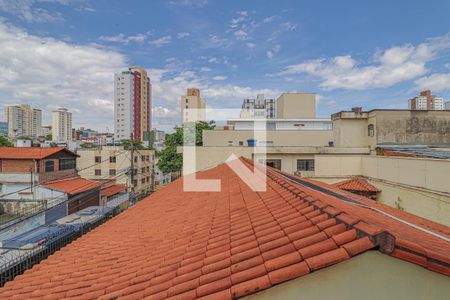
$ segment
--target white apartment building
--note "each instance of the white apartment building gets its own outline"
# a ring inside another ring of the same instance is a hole
[[[116,140],[128,140],[132,134],[134,139],[142,141],[149,141],[150,137],[151,123],[151,87],[150,80],[145,69],[137,66],[133,66],[127,71],[114,74],[114,116],[115,136]]]
[[[265,99],[264,94],[258,94],[256,99],[244,99],[243,101],[242,108],[240,116],[242,118],[264,118],[271,119],[276,118],[276,101],[273,99]]]
[[[438,97],[434,95],[432,95],[430,90],[427,90],[420,92],[420,95],[413,98],[408,101],[408,108],[411,110],[444,110],[444,100],[442,97]]]
[[[29,105],[25,104],[9,106],[5,107],[5,119],[8,124],[8,135],[13,138],[22,137],[37,137],[41,135],[42,119],[42,110],[33,108]]]
[[[205,121],[205,111],[206,105],[205,101],[201,98],[200,94],[200,90],[196,88],[189,88],[186,95],[180,97],[180,104],[181,118],[182,124],[184,123],[200,121]]]
[[[54,142],[61,143],[66,143],[72,140],[72,113],[68,111],[69,110],[64,108],[60,108],[52,112],[52,137]]]
[[[448,102],[445,102],[445,106],[444,109],[446,110],[450,110],[450,101],[446,101]]]

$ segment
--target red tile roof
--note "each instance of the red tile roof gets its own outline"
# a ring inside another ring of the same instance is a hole
[[[67,193],[72,196],[101,186],[102,183],[85,179],[78,177],[74,177],[76,178],[59,179],[49,183],[46,183],[44,186],[62,191]]]
[[[197,173],[198,178],[221,179],[221,192],[183,192],[183,178],[171,183],[111,220],[78,239],[5,285],[0,291],[0,298],[4,299],[13,295],[19,298],[44,297],[57,299],[67,297],[110,299],[120,298],[138,299],[149,296],[155,299],[174,297],[185,299],[204,297],[208,299],[228,299],[245,296],[337,263],[370,249],[378,249],[385,253],[423,266],[434,271],[450,275],[450,243],[366,208],[361,207],[290,181],[277,174],[269,172],[266,192],[254,192],[226,165],[221,165],[207,171]],[[436,224],[402,212],[394,213],[395,209],[386,211],[421,226],[428,226],[435,232],[448,237],[449,227],[441,226],[439,231]],[[374,207],[384,210],[388,207],[374,203]]]
[[[60,151],[65,151],[71,153],[75,155],[74,153],[70,151],[63,147],[48,147],[44,148],[38,147],[0,147],[0,159],[42,159],[52,155]]]
[[[119,193],[123,191],[128,189],[129,188],[125,185],[115,185],[107,187],[101,189],[101,195],[104,196],[109,197]]]
[[[333,184],[335,186],[343,190],[349,191],[364,192],[370,192],[375,193],[382,192],[362,178],[357,177],[351,179]]]

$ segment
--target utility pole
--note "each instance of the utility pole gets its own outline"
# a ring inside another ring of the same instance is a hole
[[[134,203],[135,201],[134,202],[136,195],[135,196],[134,181],[134,148],[133,137],[133,133],[131,133],[130,136],[130,144],[131,150],[130,148],[131,154],[131,158],[130,169],[131,167],[130,174],[130,181],[131,185],[130,192],[130,202]]]
[[[33,174],[33,167],[30,167],[30,188],[32,195],[32,199],[35,200],[34,190],[33,185],[34,185]]]

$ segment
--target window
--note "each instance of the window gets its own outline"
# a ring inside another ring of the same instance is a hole
[[[96,169],[95,172],[95,176],[100,176],[101,174],[101,170],[100,169]]]
[[[101,156],[95,156],[95,163],[100,163],[101,161]]]
[[[109,159],[110,163],[115,163],[116,161],[116,157],[114,156],[110,156]]]
[[[281,159],[266,159],[265,162],[266,165],[273,168],[281,170]],[[260,163],[264,163],[264,160],[260,160]]]
[[[59,159],[59,170],[64,170],[75,169],[76,165],[76,162],[74,158],[63,158]]]
[[[243,141],[239,141],[239,146],[243,146]]]
[[[300,171],[314,171],[315,169],[315,163],[314,159],[298,159],[297,162],[297,170]]]
[[[276,123],[274,122],[267,122],[266,125],[266,130],[276,130]]]
[[[369,137],[373,137],[374,135],[374,126],[373,124],[369,124],[368,127],[368,135]]]
[[[45,164],[45,172],[54,172],[54,161],[52,160],[48,160],[50,161],[46,161]]]
[[[111,176],[115,176],[116,174],[116,170],[114,169],[110,169],[109,172],[110,177]]]
[[[138,157],[136,157],[138,156],[134,157],[134,162],[137,163],[138,161]]]

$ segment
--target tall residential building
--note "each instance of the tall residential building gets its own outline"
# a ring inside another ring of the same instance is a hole
[[[205,121],[205,113],[206,105],[205,101],[201,98],[200,94],[200,90],[197,88],[189,88],[186,95],[180,97],[180,103],[181,119],[182,123],[197,121]]]
[[[52,112],[52,135],[53,141],[60,143],[65,143],[72,140],[72,113],[67,110],[68,109],[63,108],[59,108],[59,109]]]
[[[448,102],[445,102],[445,106],[444,109],[446,110],[450,110],[450,101],[446,101]]]
[[[419,93],[421,94],[409,100],[408,105],[410,110],[444,110],[444,100],[442,97],[438,97],[434,95],[432,95],[430,90],[426,90]]]
[[[276,103],[274,99],[265,99],[263,94],[258,94],[256,99],[244,99],[243,101],[242,108],[240,116],[242,118],[264,118],[271,119],[276,118]]]
[[[115,137],[119,140],[127,140],[132,135],[135,140],[146,141],[150,141],[151,121],[152,96],[150,79],[145,69],[137,66],[131,66],[128,71],[124,71],[120,73],[115,73],[114,84],[114,99]]]
[[[29,105],[25,104],[20,105],[8,106],[5,109],[5,119],[8,124],[8,135],[13,138],[25,136],[28,137],[37,137],[41,135],[42,117],[42,110],[33,108]]]

